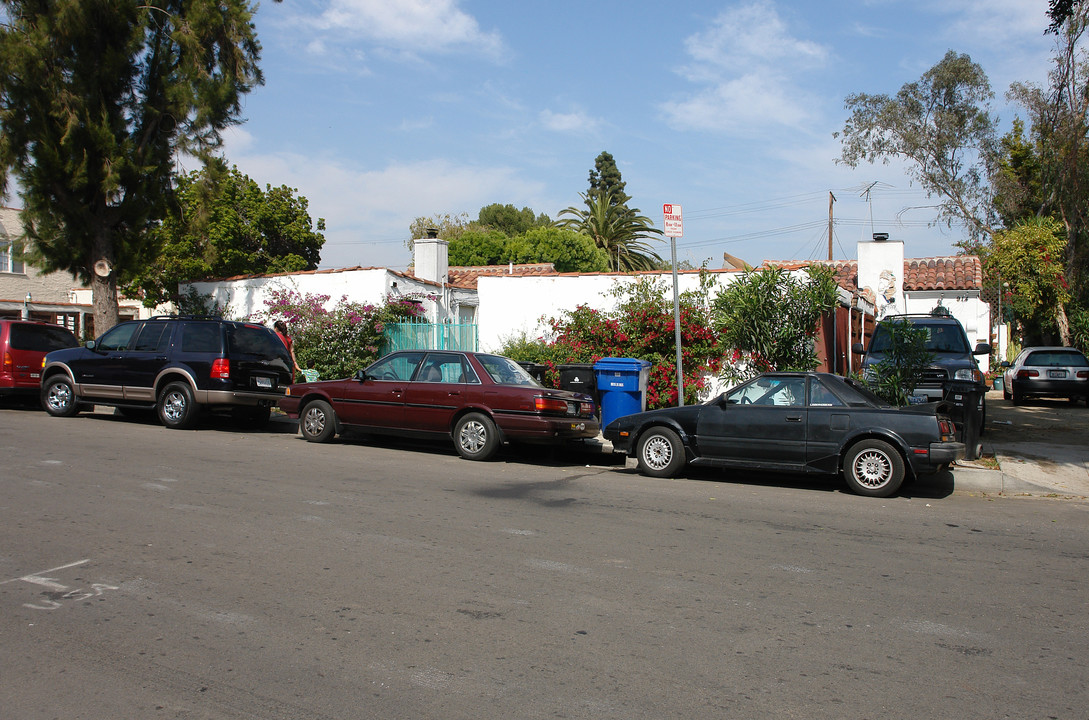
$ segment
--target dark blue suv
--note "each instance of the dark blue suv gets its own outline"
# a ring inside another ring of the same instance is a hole
[[[53,416],[74,416],[82,406],[105,405],[126,409],[156,410],[161,423],[170,428],[188,428],[195,424],[201,408],[226,409],[253,426],[267,424],[271,410],[293,379],[291,357],[277,334],[261,324],[228,321],[213,317],[161,316],[120,323],[84,346],[55,351],[46,355],[42,372],[41,395],[43,408]]]

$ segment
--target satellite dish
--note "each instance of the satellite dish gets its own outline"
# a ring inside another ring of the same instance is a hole
[[[98,260],[94,266],[94,272],[97,276],[105,278],[110,274],[112,268],[106,260]]]

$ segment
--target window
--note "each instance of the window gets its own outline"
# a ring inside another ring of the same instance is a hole
[[[816,407],[843,406],[844,403],[841,401],[817,379],[810,380],[810,405]]]
[[[475,374],[469,366],[464,363],[461,355],[450,353],[429,353],[416,381],[429,382],[454,383],[475,383],[479,382]]]
[[[185,323],[182,327],[181,345],[184,352],[221,354],[222,350],[221,333],[219,323]]]
[[[123,351],[128,350],[131,346],[134,335],[141,323],[126,323],[114,327],[105,333],[95,344],[95,349],[102,352]]]
[[[0,273],[8,273],[25,274],[25,263],[20,259],[21,252],[21,248],[17,242],[9,240],[4,237],[0,237]]]
[[[727,403],[732,404],[771,406],[775,405],[796,406],[804,405],[805,394],[805,378],[786,378],[761,376],[730,393],[727,397]]]
[[[367,377],[379,380],[408,381],[412,377],[424,354],[420,352],[406,352],[393,355],[371,366],[367,371]]]
[[[143,329],[136,340],[135,344],[133,348],[135,351],[148,352],[165,352],[169,345],[172,327],[164,322],[150,322],[145,324]]]

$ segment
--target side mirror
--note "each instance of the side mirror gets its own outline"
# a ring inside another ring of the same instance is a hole
[[[94,350],[96,345],[96,341],[94,340],[89,340],[85,343],[85,347],[89,350]]]
[[[364,382],[367,378],[366,372],[363,368],[359,370],[357,370],[354,376],[354,380],[360,382]]]
[[[986,343],[980,343],[976,345],[976,346],[972,354],[975,355],[989,355],[992,349],[991,345]]]
[[[865,349],[863,344],[857,342],[852,345],[852,353],[860,355],[865,354]]]

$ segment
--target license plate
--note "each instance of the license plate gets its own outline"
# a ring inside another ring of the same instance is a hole
[[[271,389],[273,386],[273,382],[272,378],[266,377],[255,377],[257,388],[266,388]]]
[[[1066,377],[1066,371],[1060,370],[1049,370],[1048,375],[1049,378],[1061,379]]]
[[[909,404],[926,404],[929,400],[928,396],[924,395],[909,395],[908,400]]]

